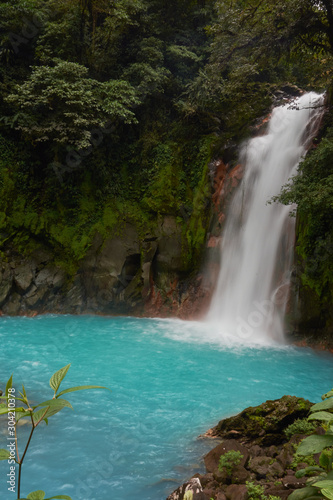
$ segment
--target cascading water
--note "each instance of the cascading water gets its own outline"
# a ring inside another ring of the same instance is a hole
[[[244,146],[241,156],[245,169],[244,177],[231,202],[221,243],[221,267],[216,287],[207,318],[225,339],[240,343],[244,341],[258,343],[283,342],[283,337],[285,305],[288,298],[288,288],[292,260],[294,237],[294,220],[289,217],[290,207],[276,203],[266,204],[272,197],[280,192],[281,188],[295,172],[298,164],[317,128],[323,112],[323,96],[313,93],[307,93],[290,104],[274,108],[268,127],[267,134],[250,140]]]

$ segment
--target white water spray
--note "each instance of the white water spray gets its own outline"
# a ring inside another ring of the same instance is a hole
[[[264,344],[283,341],[284,314],[287,301],[294,240],[294,219],[288,217],[291,207],[275,203],[267,205],[267,201],[279,193],[281,188],[296,171],[297,166],[317,128],[323,112],[323,97],[312,92],[297,99],[291,104],[274,108],[268,127],[267,134],[250,140],[244,146],[241,157],[245,168],[244,177],[231,202],[222,239],[221,252],[221,266],[216,288],[212,300],[207,320],[213,324],[214,334],[218,333],[226,342],[239,343],[247,342]]]

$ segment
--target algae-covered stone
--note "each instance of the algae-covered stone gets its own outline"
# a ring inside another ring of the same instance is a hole
[[[259,406],[247,408],[237,415],[220,421],[212,431],[213,436],[240,438],[251,441],[256,444],[268,446],[278,444],[287,440],[283,431],[287,427],[297,419],[301,419],[307,416],[312,405],[309,401],[293,396],[284,396],[280,399],[276,400],[269,400]]]

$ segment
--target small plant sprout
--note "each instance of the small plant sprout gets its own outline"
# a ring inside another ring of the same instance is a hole
[[[218,469],[221,471],[225,468],[228,475],[229,476],[230,476],[234,468],[235,467],[240,464],[243,457],[243,456],[240,452],[240,451],[231,450],[220,456]]]
[[[53,397],[36,405],[30,404],[24,385],[22,385],[22,392],[19,392],[19,396],[15,396],[15,388],[13,388],[13,376],[10,377],[6,385],[5,395],[0,397],[0,401],[5,400],[0,405],[0,415],[8,414],[8,428],[13,444],[7,449],[0,449],[0,460],[7,460],[12,464],[13,470],[15,462],[18,466],[17,495],[17,500],[52,500],[50,499],[73,500],[67,495],[59,495],[45,498],[45,491],[39,490],[30,493],[25,497],[21,497],[21,489],[22,467],[35,430],[43,421],[48,425],[48,419],[65,408],[73,409],[71,403],[61,397],[66,394],[77,391],[91,389],[109,389],[105,387],[96,385],[85,385],[68,388],[59,392],[60,386],[70,367],[70,363],[53,374],[50,380],[50,386],[53,391]],[[28,419],[31,424],[31,430],[22,454],[20,455],[18,446],[17,427],[18,422],[24,418]],[[21,406],[16,406],[17,402],[20,402]]]

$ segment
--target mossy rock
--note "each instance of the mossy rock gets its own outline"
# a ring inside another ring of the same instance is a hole
[[[293,396],[284,396],[280,399],[276,400],[269,400],[256,407],[251,407],[247,408],[237,415],[220,421],[212,431],[213,435],[225,438],[242,439],[243,442],[250,441],[254,444],[258,444],[262,446],[267,446],[279,444],[286,441],[286,437],[283,431],[292,423],[297,419],[306,418],[313,403],[307,400]]]

